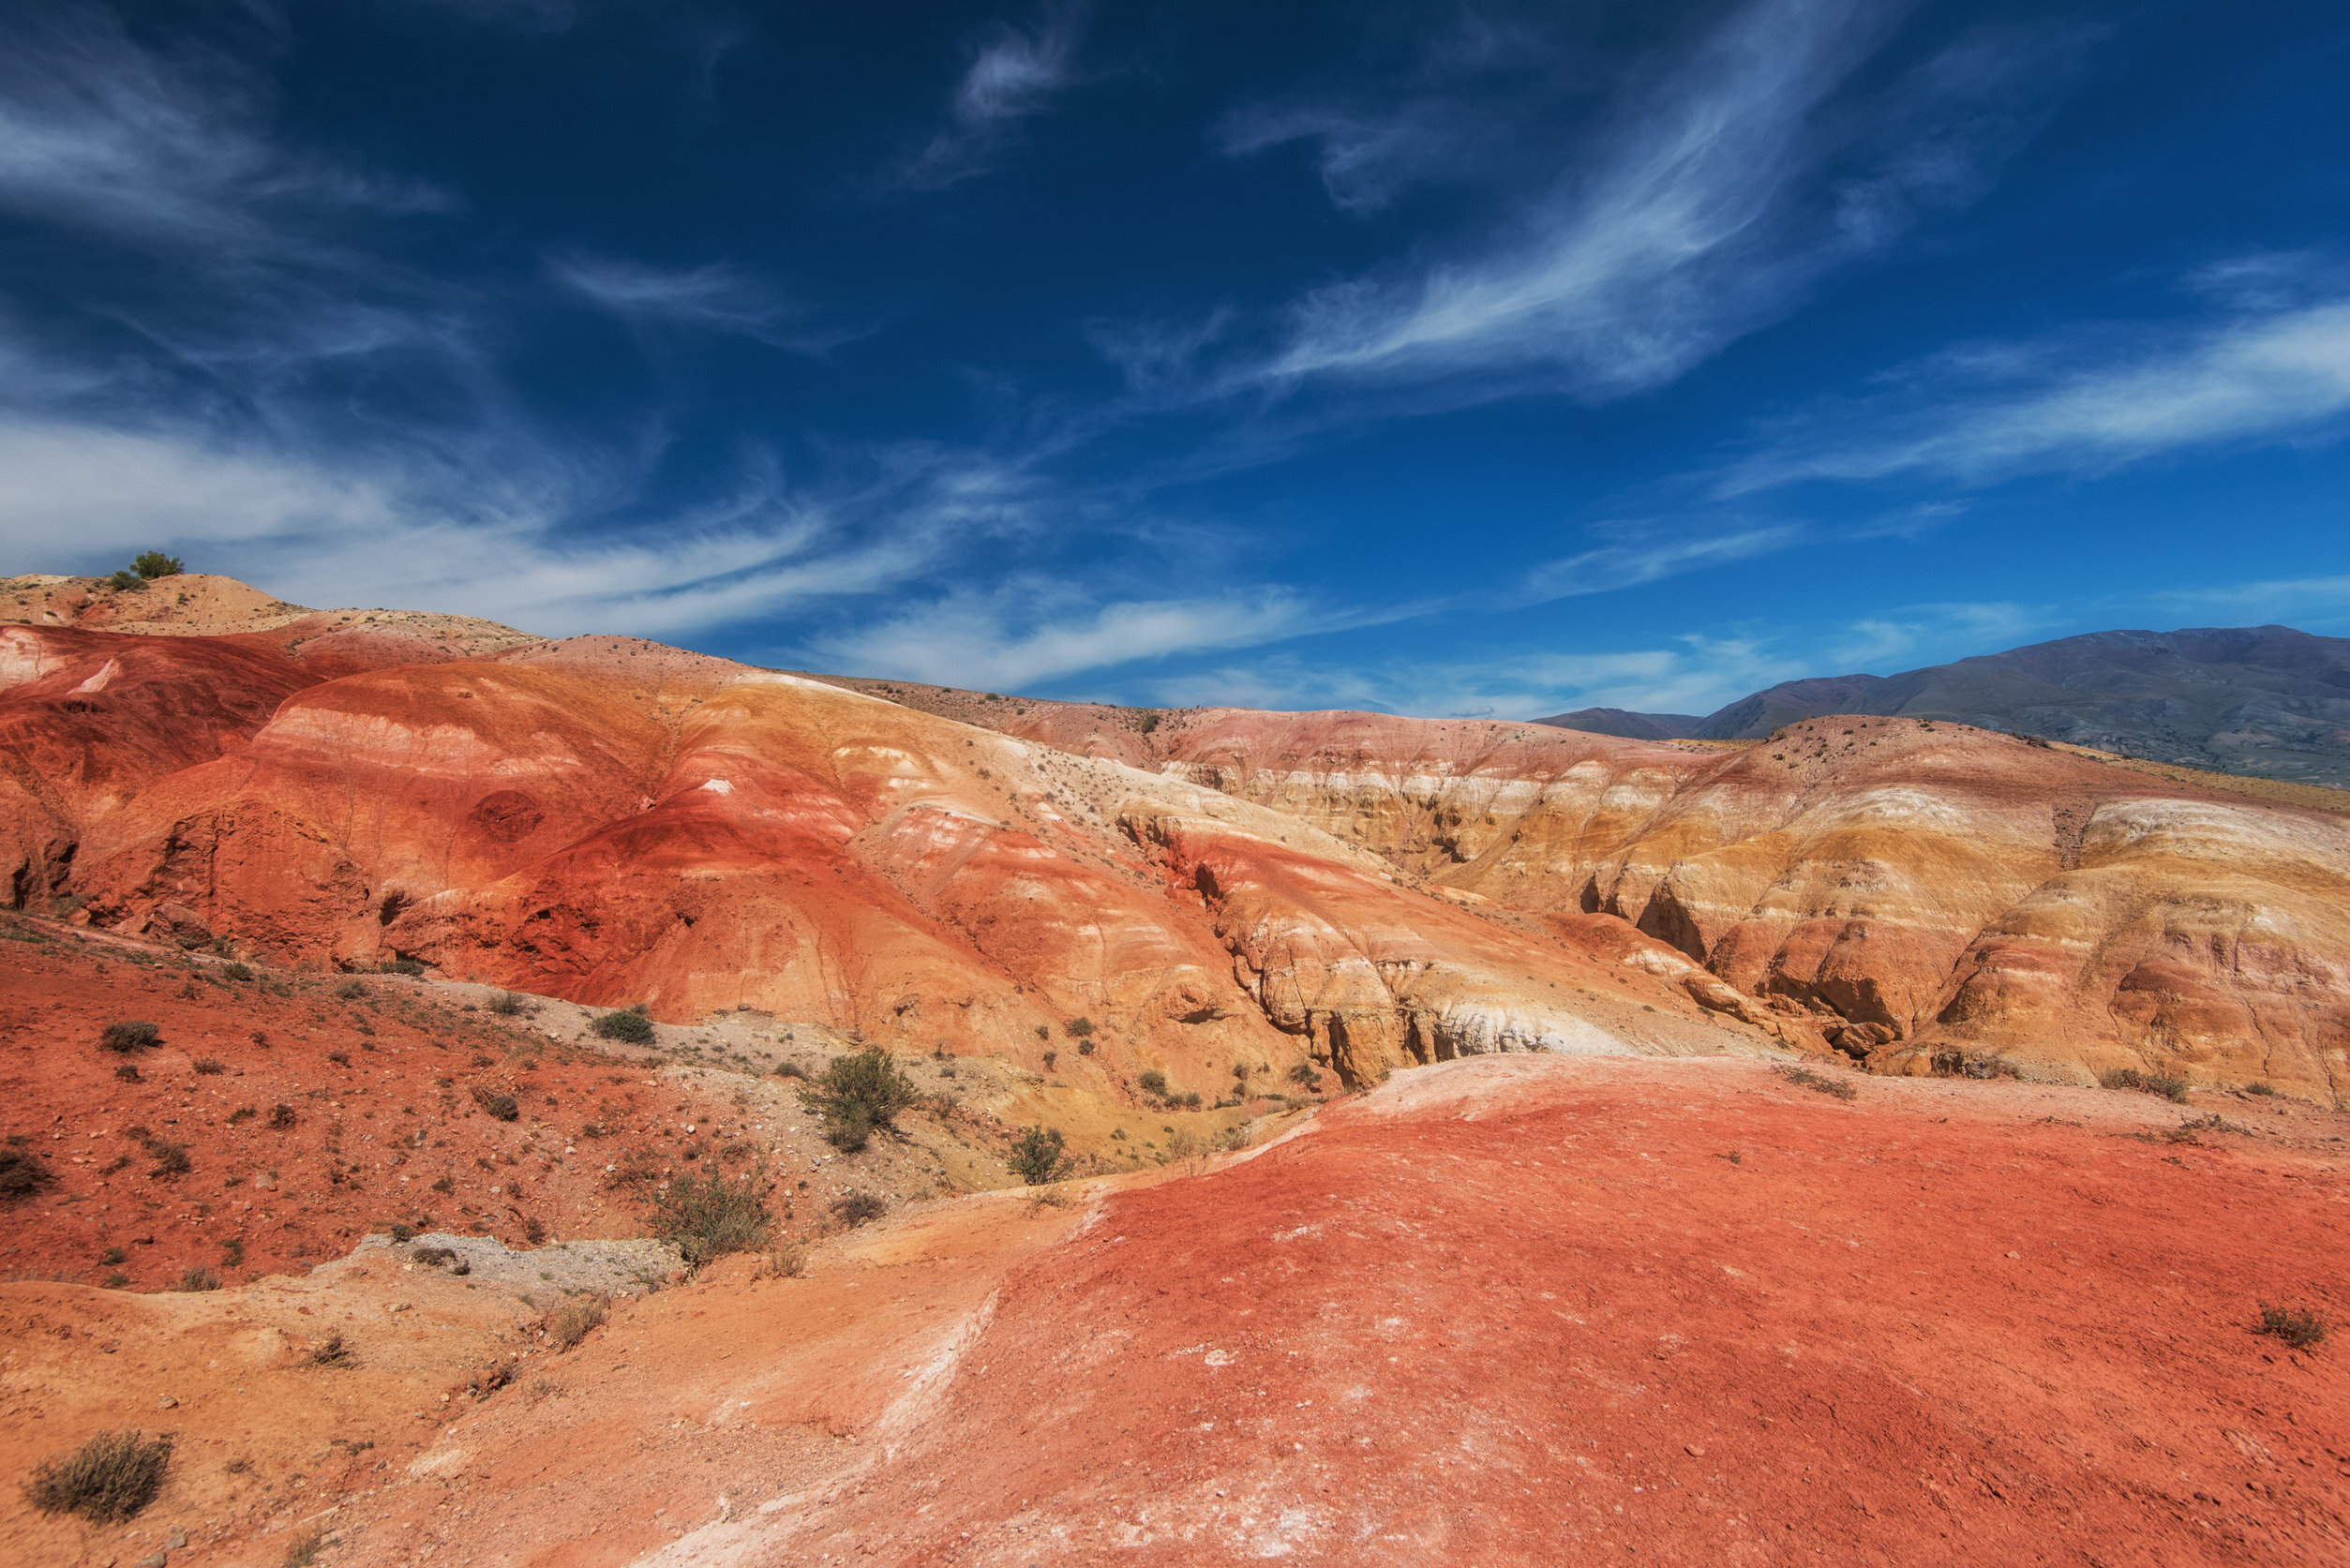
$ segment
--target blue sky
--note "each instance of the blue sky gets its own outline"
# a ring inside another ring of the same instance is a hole
[[[641,0],[367,0],[121,7],[22,0],[0,20],[0,538],[7,570],[100,571],[154,544],[303,602],[447,608],[553,633],[624,631],[745,659],[1062,696],[1529,716],[1594,704],[1700,712],[1788,676],[1898,668],[2091,629],[2277,622],[2350,633],[2350,13],[2337,4],[1665,3],[788,7]]]

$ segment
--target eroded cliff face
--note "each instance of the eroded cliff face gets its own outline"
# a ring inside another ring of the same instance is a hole
[[[227,634],[124,635],[35,623],[0,628],[0,872],[16,907],[73,904],[100,925],[322,964],[412,958],[492,982],[684,1019],[747,1005],[856,1030],[896,1048],[1069,1054],[1070,1017],[1102,1024],[1090,1071],[1165,1070],[1177,1090],[1215,1094],[1230,1070],[1317,1059],[1356,1083],[1394,1067],[1492,1050],[1693,1052],[1742,1041],[1846,1053],[1884,1072],[2012,1069],[2073,1082],[2123,1065],[2339,1098],[2350,1081],[2350,822],[2168,783],[1984,731],[1897,719],[1819,720],[1750,749],[1627,740],[1521,724],[1217,709],[1160,716],[950,694],[990,730],[847,688],[614,637],[520,643],[505,629],[278,606],[270,601]]]
[[[19,803],[11,817],[19,906],[80,903],[79,918],[116,930],[301,963],[361,967],[409,958],[458,976],[599,1005],[644,1003],[667,1021],[751,1007],[849,1029],[898,1050],[995,1053],[1122,1082],[1155,1068],[1176,1094],[1228,1092],[1235,1066],[1279,1073],[1313,1059],[1361,1083],[1399,1065],[1490,1050],[1707,1051],[1732,1041],[1673,979],[1641,975],[1637,991],[1552,933],[1510,933],[1416,889],[1388,862],[1292,816],[1173,776],[1064,754],[835,687],[621,638],[584,638],[322,677],[292,650],[243,637],[153,637],[21,627],[7,633],[17,684],[2,698],[21,777],[54,777],[52,806]],[[105,670],[112,709],[101,716],[61,706]],[[201,739],[176,736],[172,714],[208,713]],[[75,772],[54,759],[77,745],[100,760]],[[1063,1026],[1080,1015],[1099,1025],[1084,1047]],[[134,746],[139,714],[164,739]]]
[[[1727,752],[1490,724],[1426,724],[1360,715],[1224,714],[1198,715],[1173,735],[1160,766],[1297,814],[1495,909],[1544,916],[1589,950],[1617,949],[1663,973],[1658,954],[1566,916],[1609,915],[1677,951],[1729,989],[1707,1005],[1748,1016],[1794,1043],[1842,1050],[1883,1071],[1991,1070],[1989,1062],[2073,1082],[2125,1065],[2223,1083],[2265,1079],[2327,1099],[2350,1089],[2350,818],[2153,781],[1994,732],[1896,719],[1839,718],[1791,726],[1773,742]]]

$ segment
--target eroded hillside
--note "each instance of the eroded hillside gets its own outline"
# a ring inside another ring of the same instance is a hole
[[[0,837],[12,903],[120,930],[315,965],[420,960],[448,974],[606,1006],[644,1001],[670,1021],[755,1005],[907,1050],[996,1053],[1034,1069],[1079,1015],[1101,1029],[1069,1068],[1115,1098],[1147,1071],[1215,1098],[1239,1069],[1325,1066],[1360,1083],[1398,1066],[1495,1050],[1838,1050],[1881,1072],[2010,1071],[2074,1083],[2126,1067],[2222,1084],[2263,1081],[2331,1104],[2350,1083],[2350,817],[2120,769],[1991,731],[1893,717],[1809,721],[1751,748],[1621,739],[1535,725],[1337,713],[1117,709],[765,671],[622,638],[520,641],[520,634],[252,604],[213,578],[225,635],[190,620],[169,637],[82,629],[125,610],[94,601],[65,624],[8,627],[0,725],[10,769]]]

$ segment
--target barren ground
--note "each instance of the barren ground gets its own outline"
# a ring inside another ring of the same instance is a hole
[[[1508,1056],[1417,1068],[1218,1169],[1063,1185],[1059,1207],[1010,1191],[939,1200],[817,1247],[807,1277],[755,1279],[749,1259],[637,1301],[569,1355],[539,1350],[516,1383],[476,1404],[461,1386],[484,1357],[537,1344],[516,1298],[370,1258],[214,1296],[139,1297],[67,1285],[7,1286],[10,1471],[108,1425],[175,1426],[185,1462],[129,1537],[93,1534],[92,1562],[187,1531],[187,1562],[276,1564],[307,1528],[331,1531],[322,1563],[1212,1563],[1257,1557],[1352,1563],[1804,1562],[2318,1563],[2350,1545],[2350,1389],[2340,1339],[2305,1355],[2253,1332],[2264,1299],[2344,1315],[2343,1117],[2234,1095],[2179,1107],[2145,1096],[2003,1083],[1861,1079],[1850,1103],[1792,1084],[1759,1062]],[[285,1312],[298,1303],[400,1327],[346,1380],[220,1317]],[[266,1486],[219,1469],[256,1420],[218,1385],[232,1377],[269,1408],[283,1451]],[[4,1526],[34,1561],[73,1561],[76,1531],[31,1519],[10,1499]]]

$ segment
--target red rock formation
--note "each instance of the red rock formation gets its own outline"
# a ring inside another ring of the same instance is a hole
[[[1895,719],[1818,720],[1749,750],[1618,739],[1532,725],[1355,714],[1105,709],[779,675],[618,637],[542,643],[476,621],[247,604],[212,579],[230,635],[185,619],[167,638],[24,624],[2,633],[0,728],[10,764],[0,849],[18,906],[70,894],[100,923],[320,963],[412,956],[460,974],[604,1004],[647,1000],[667,1019],[756,1004],[913,1047],[1041,1052],[1038,1034],[1080,1012],[1107,1024],[1097,1069],[1116,1077],[1154,1067],[1205,1093],[1231,1065],[1304,1048],[1359,1081],[1403,1064],[1494,1048],[1710,1050],[1734,1038],[1843,1051],[1888,1072],[2008,1068],[2075,1083],[2115,1066],[2156,1067],[2210,1083],[2263,1079],[2331,1100],[2350,1084],[2350,834],[2342,816],[2155,779],[1989,732]]]

